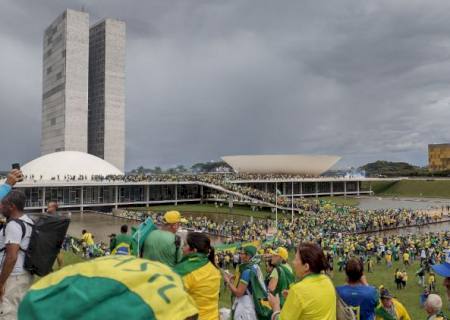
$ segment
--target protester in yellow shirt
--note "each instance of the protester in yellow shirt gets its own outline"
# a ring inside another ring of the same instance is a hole
[[[210,240],[205,233],[191,232],[187,236],[185,245],[183,248],[183,257],[179,264],[175,266],[174,271],[178,273],[183,279],[184,285],[186,290],[196,303],[199,311],[199,320],[219,320],[219,295],[221,279],[221,275],[219,270],[214,264],[214,260],[215,254],[213,249],[210,244]]]
[[[405,266],[409,266],[410,264],[409,257],[410,257],[408,252],[406,250],[403,254],[403,262]]]
[[[91,257],[93,254],[94,243],[93,236],[91,233],[86,231],[87,230],[82,230],[82,240],[83,248],[84,252],[83,253],[85,257]]]
[[[328,268],[328,264],[321,248],[316,243],[303,243],[298,247],[294,263],[294,268],[296,273],[302,280],[291,286],[286,301],[280,310],[280,297],[269,294],[269,302],[273,310],[273,314],[272,319],[291,320],[336,320],[336,294],[334,286],[329,278],[321,273]]]
[[[428,277],[428,281],[429,291],[432,292],[436,292],[436,285],[435,274],[432,272],[431,271]]]
[[[392,267],[392,255],[390,251],[388,251],[385,256],[386,263],[388,268]]]
[[[82,241],[86,243],[86,245],[90,246],[94,245],[93,235],[89,232],[85,231],[87,230],[82,230]]]

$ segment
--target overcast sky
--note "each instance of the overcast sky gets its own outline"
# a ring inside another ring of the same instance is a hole
[[[379,159],[408,162],[425,166],[427,162],[427,143],[450,143],[450,1],[394,1],[355,1],[191,0],[103,1],[1,0],[0,5],[0,101],[2,113],[0,120],[0,168],[6,169],[13,162],[25,163],[40,155],[40,129],[42,82],[42,39],[44,30],[65,8],[80,9],[84,6],[89,13],[91,24],[105,17],[119,18],[127,23],[126,72],[126,168],[177,165],[219,159],[221,155],[242,154],[335,154],[343,157],[337,167],[362,164]]]

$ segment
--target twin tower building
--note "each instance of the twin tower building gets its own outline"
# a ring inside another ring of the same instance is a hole
[[[66,10],[45,30],[43,48],[43,81],[41,155],[61,151],[77,151],[86,152],[104,159],[124,171],[125,153],[125,45],[126,31],[124,22],[112,19],[106,19],[90,27],[88,13],[71,10]]]

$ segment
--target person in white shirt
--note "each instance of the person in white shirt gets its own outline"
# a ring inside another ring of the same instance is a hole
[[[6,217],[7,221],[0,233],[0,319],[4,320],[17,319],[17,312],[19,304],[33,282],[33,277],[29,272],[24,269],[25,253],[29,245],[32,229],[33,221],[26,215],[23,212],[25,205],[26,198],[23,192],[17,190],[13,190],[3,198],[1,202],[2,215]]]

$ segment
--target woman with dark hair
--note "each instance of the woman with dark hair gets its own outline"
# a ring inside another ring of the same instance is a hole
[[[269,295],[269,303],[271,304],[273,311],[272,319],[284,319],[295,320],[299,319],[306,320],[336,320],[336,296],[335,289],[329,277],[322,273],[328,269],[328,263],[320,246],[314,243],[304,243],[299,245],[294,262],[294,269],[300,281],[291,286],[282,309],[280,309],[280,301],[279,296]]]
[[[221,273],[215,265],[214,257],[215,258],[214,248],[211,246],[209,237],[205,234],[196,232],[190,232],[187,236],[185,244],[183,248],[183,257],[179,264],[176,265],[174,269],[183,279],[186,290],[196,303],[199,310],[199,320],[219,320],[219,295],[221,279]]]

